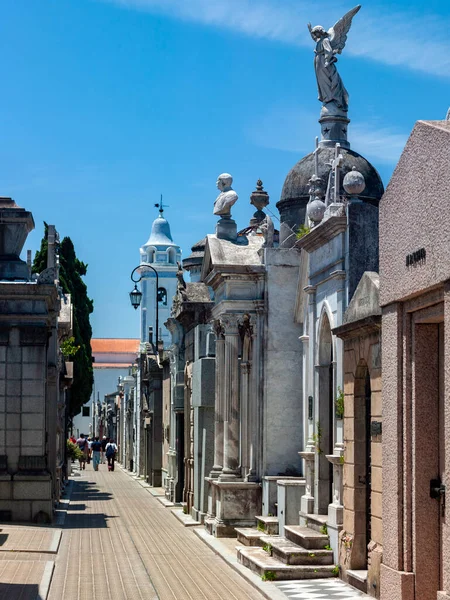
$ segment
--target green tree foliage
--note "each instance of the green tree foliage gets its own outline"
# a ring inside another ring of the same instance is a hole
[[[72,416],[79,413],[82,406],[88,402],[91,396],[93,384],[93,374],[91,344],[92,330],[90,322],[90,315],[93,311],[93,301],[87,296],[87,287],[82,278],[87,273],[87,265],[77,258],[73,244],[69,237],[65,237],[62,241],[59,248],[60,266],[59,278],[62,291],[71,295],[73,307],[73,331],[74,345],[80,347],[72,358],[74,365],[74,377],[70,392],[70,402],[69,411]],[[48,240],[48,226],[45,222],[45,231],[40,250],[36,253],[33,265],[33,273],[41,273],[47,266]]]

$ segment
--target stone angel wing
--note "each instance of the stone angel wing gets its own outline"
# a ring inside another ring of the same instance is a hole
[[[362,5],[358,5],[349,11],[331,28],[330,28],[328,32],[330,44],[335,51],[340,54],[344,48],[347,39],[347,35],[350,29],[354,15],[360,10],[361,6]]]

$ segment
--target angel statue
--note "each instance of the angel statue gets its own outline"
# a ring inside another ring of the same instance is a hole
[[[335,64],[337,61],[336,54],[340,54],[344,48],[354,15],[360,10],[361,5],[358,5],[346,14],[331,28],[327,31],[320,25],[313,27],[308,22],[308,28],[313,39],[316,43],[315,56],[314,63],[317,81],[319,95],[319,99],[325,106],[332,102],[339,111],[347,112],[348,108],[348,93],[344,86]],[[331,112],[336,112],[332,106],[328,106]]]

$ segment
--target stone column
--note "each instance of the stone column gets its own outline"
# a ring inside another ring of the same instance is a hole
[[[249,378],[251,370],[251,365],[247,360],[246,362],[241,362],[241,420],[242,424],[241,429],[241,467],[242,475],[246,481],[248,480],[248,476],[251,470],[250,461],[251,450],[250,435],[250,424],[249,419],[250,405],[250,382]]]
[[[220,320],[214,321],[214,328],[216,336],[215,354],[216,358],[215,367],[215,411],[214,434],[214,464],[210,473],[210,477],[216,478],[222,473],[223,465],[223,460],[224,444],[223,440],[224,430],[223,404],[224,390],[224,373],[225,347],[224,330]]]
[[[223,381],[224,397],[223,452],[223,469],[219,479],[223,481],[232,481],[240,476],[239,464],[240,454],[240,409],[239,386],[239,315],[233,314],[225,314],[221,320],[224,328],[225,348],[224,377]]]
[[[255,302],[256,317],[255,324],[253,328],[253,347],[252,372],[251,424],[252,454],[255,481],[260,481],[265,474],[263,467],[264,462],[264,411],[263,407],[264,395],[264,374],[265,370],[264,355],[264,343],[265,337],[264,333],[265,321],[267,314],[264,301]]]
[[[250,481],[255,478],[254,459],[254,435],[253,437],[255,415],[254,414],[254,398],[255,396],[253,386],[252,367],[254,339],[254,322],[249,314],[245,314],[243,318],[240,330],[242,342],[241,375],[241,408],[240,412],[241,430],[241,474],[245,481]]]
[[[305,494],[301,497],[300,518],[300,525],[306,525],[306,520],[302,515],[310,514],[314,513],[315,496],[315,468],[316,446],[314,439],[314,415],[317,396],[315,388],[314,353],[316,349],[316,287],[309,285],[303,289],[308,299],[308,313],[305,325],[305,334],[299,338],[303,342],[304,376],[304,415],[305,449],[298,454],[304,459],[305,473]]]

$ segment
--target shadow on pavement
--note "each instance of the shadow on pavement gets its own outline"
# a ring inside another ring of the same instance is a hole
[[[93,500],[91,501],[109,500],[113,497],[111,493],[101,491],[97,488],[95,483],[91,482],[83,481],[76,481],[74,487],[71,497],[71,504],[74,503],[75,504],[80,501],[84,501]]]
[[[0,583],[0,600],[43,600],[42,597],[39,593],[39,586],[36,584],[6,584]]]
[[[108,520],[118,518],[113,515],[108,515],[104,513],[83,513],[69,514],[68,512],[64,525],[64,529],[77,529],[108,528]]]
[[[103,512],[87,512],[87,502],[90,503],[91,508],[96,508],[91,503],[98,501],[110,500],[114,497],[111,493],[98,490],[96,482],[84,481],[75,481],[73,487],[70,504],[67,508],[66,518],[64,524],[64,529],[75,529],[104,528],[108,528],[108,520],[117,517]]]
[[[84,503],[71,503],[67,508],[68,511],[82,511],[86,510],[86,504]]]

